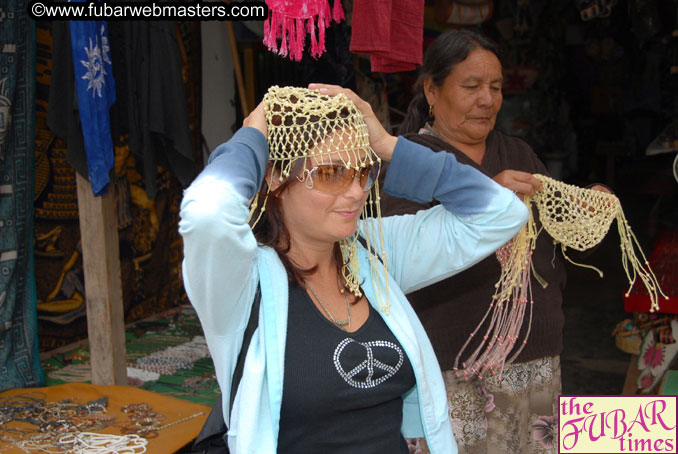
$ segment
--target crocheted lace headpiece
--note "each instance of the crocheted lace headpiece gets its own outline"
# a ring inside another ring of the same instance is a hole
[[[621,242],[622,262],[630,285],[626,296],[639,276],[648,291],[651,301],[651,313],[659,309],[658,300],[659,295],[666,297],[648,263],[624,215],[620,202],[615,195],[569,185],[542,175],[534,175],[542,182],[542,189],[533,196],[524,199],[530,211],[530,217],[525,227],[509,242],[495,253],[502,267],[501,277],[496,285],[497,289],[487,312],[456,357],[454,370],[468,381],[477,375],[481,380],[486,373],[501,374],[503,368],[514,361],[524,348],[531,328],[533,302],[531,289],[532,255],[539,232],[532,214],[532,204],[536,207],[543,227],[561,247],[563,255],[567,260],[576,265],[594,269],[602,276],[602,272],[594,267],[573,262],[566,254],[567,247],[582,251],[597,245],[609,231],[612,221],[616,219]],[[459,367],[460,358],[472,340],[483,326],[487,326],[487,331],[479,345]],[[524,339],[518,339],[525,315],[529,312],[528,324]],[[634,251],[637,246],[640,256],[640,260]],[[535,272],[535,277],[541,284],[541,279]]]
[[[342,94],[334,96],[321,95],[318,91],[302,88],[272,86],[264,97],[264,103],[268,132],[269,160],[280,175],[280,182],[290,178],[298,160],[303,160],[303,168],[340,162],[347,168],[360,169],[382,162],[370,146],[368,130],[361,113],[352,101]],[[376,277],[379,266],[383,268],[386,277],[386,258],[383,244],[378,179],[371,190],[364,207],[359,225],[366,241],[372,277]],[[357,296],[361,296],[357,250],[358,231],[355,234],[341,241],[340,246],[343,258],[342,275],[349,290]],[[380,279],[372,279],[381,311],[389,313],[388,286],[384,289],[379,288]],[[258,222],[265,208],[265,199],[254,225]],[[257,197],[252,201],[251,210],[253,214],[257,207]],[[371,244],[376,241],[380,243],[378,249]],[[373,255],[375,251],[381,257],[381,261]],[[306,160],[311,160],[310,165],[306,166]]]

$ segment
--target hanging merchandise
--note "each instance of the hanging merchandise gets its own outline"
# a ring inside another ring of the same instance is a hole
[[[71,21],[70,26],[76,91],[88,168],[88,175],[94,195],[103,195],[108,191],[109,173],[113,166],[113,146],[110,129],[109,109],[115,101],[115,89],[106,21]]]
[[[668,229],[661,233],[655,242],[653,250],[649,258],[649,266],[653,269],[662,288],[669,298],[662,305],[661,313],[678,314],[678,229]],[[644,313],[650,311],[651,303],[651,297],[643,286],[636,283],[624,297],[624,308],[626,312],[633,312]]]
[[[488,21],[492,16],[494,5],[493,0],[453,0],[448,6],[444,17],[447,24],[470,26],[471,25],[477,25]]]
[[[199,75],[185,69],[194,66],[201,51],[190,43],[199,40],[199,27],[189,30],[188,36],[180,33],[184,25],[171,22],[112,21],[107,25],[117,96],[110,113],[114,160],[109,187],[115,193],[121,268],[122,298],[127,323],[173,307],[185,301],[181,277],[182,244],[178,236],[177,225],[182,183],[191,182],[197,167],[194,157],[200,129],[199,116],[190,114],[198,105],[195,94],[200,92]],[[51,350],[87,336],[83,267],[79,246],[80,234],[74,173],[89,174],[75,96],[75,81],[69,22],[60,21],[37,23],[39,55],[36,60],[37,154],[40,164],[36,181],[35,216],[35,265],[41,277],[36,283],[40,350]]]
[[[296,83],[302,86],[306,86],[310,83],[324,83],[338,85],[346,88],[355,89],[354,55],[349,50],[350,35],[350,26],[345,21],[327,29],[326,37],[326,52],[317,59],[304,59],[296,66],[298,73],[289,83]],[[270,80],[280,83],[280,79],[274,77]],[[263,90],[274,83],[264,84]],[[274,75],[269,73],[269,77]]]
[[[303,53],[306,33],[310,33],[310,55],[317,59],[325,50],[325,32],[332,20],[339,22],[344,19],[344,14],[340,0],[334,0],[334,8],[330,9],[329,0],[265,0],[269,10],[269,16],[264,23],[264,38],[263,42],[270,50],[283,56],[288,56],[295,61],[300,61]],[[278,39],[280,39],[280,45],[278,48]]]
[[[35,283],[32,240],[33,235],[34,138],[36,109],[35,100],[36,65],[35,44],[35,22],[28,17],[26,0],[3,2],[0,14],[0,98],[0,224],[2,243],[0,254],[0,390],[15,388],[37,386],[42,383],[43,379],[38,352]],[[4,413],[0,408],[0,423]]]
[[[422,64],[423,50],[424,2],[419,0],[355,0],[353,5],[352,34],[350,46],[351,52],[370,56],[372,72],[385,72],[389,73],[414,70],[417,66]]]
[[[576,0],[577,7],[580,12],[581,19],[584,21],[588,21],[597,18],[606,18],[610,16],[612,9],[616,4],[618,0]]]
[[[637,360],[637,366],[640,372],[636,380],[636,384],[642,393],[649,393],[663,376],[678,353],[678,320],[672,320],[670,327],[666,327],[662,331],[656,332],[653,330],[648,331],[643,340]]]
[[[518,356],[527,342],[532,322],[532,293],[530,281],[532,270],[532,255],[539,232],[530,209],[530,218],[525,226],[515,238],[497,252],[497,257],[502,267],[502,272],[489,308],[480,323],[471,334],[455,359],[454,370],[467,381],[475,377],[481,379],[488,373],[500,376],[505,366],[511,364]],[[660,286],[624,216],[619,200],[614,195],[590,189],[585,189],[563,183],[542,175],[534,175],[542,182],[542,188],[533,196],[525,198],[525,204],[531,208],[534,203],[543,227],[552,238],[561,245],[563,256],[573,264],[597,270],[602,278],[602,272],[591,266],[575,263],[566,254],[567,246],[582,252],[600,243],[609,230],[612,221],[616,219],[621,242],[622,262],[628,280],[632,286],[638,277],[647,289],[651,303],[650,312],[659,310],[658,299],[660,295],[667,299]],[[480,344],[460,366],[460,358],[474,337],[478,337],[480,329],[488,326]],[[520,339],[523,322],[527,314],[527,327],[524,338]],[[636,256],[635,247],[639,250],[640,257]]]
[[[163,183],[157,167],[169,168],[185,188],[196,175],[197,169],[188,115],[186,88],[182,74],[184,63],[176,28],[173,22],[117,21],[109,24],[112,57],[115,64],[116,81],[120,89],[120,96],[111,114],[111,124],[116,138],[128,132],[130,151],[141,161],[145,188],[149,200],[154,200]]]

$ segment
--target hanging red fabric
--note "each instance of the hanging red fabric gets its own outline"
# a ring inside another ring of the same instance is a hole
[[[305,34],[309,32],[311,41],[310,48],[310,55],[317,59],[325,50],[325,29],[329,26],[332,19],[336,22],[343,20],[344,16],[341,0],[335,0],[332,10],[328,0],[265,0],[269,10],[269,16],[264,23],[264,38],[263,42],[270,50],[283,56],[288,56],[295,61],[301,60],[305,43]],[[319,30],[316,35],[316,26]],[[280,38],[280,46],[277,45]]]
[[[353,6],[352,31],[350,50],[355,53],[370,55],[372,72],[394,72],[414,70],[417,66],[422,64],[423,48],[424,0],[355,0]]]

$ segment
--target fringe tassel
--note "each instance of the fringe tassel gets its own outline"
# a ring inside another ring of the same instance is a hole
[[[294,46],[291,55],[292,60],[299,61],[301,60],[303,54],[303,50],[305,42],[305,31],[304,20],[298,18],[295,20],[296,30],[296,34]]]
[[[277,40],[281,35],[280,34],[281,22],[283,18],[281,13],[276,12],[270,12],[270,16],[268,21],[265,21],[264,28],[264,38],[263,42],[271,52],[278,53],[278,49]]]
[[[308,30],[311,36],[311,55],[313,58],[317,58],[322,54],[319,48],[318,41],[316,34],[316,28],[314,16],[308,19]]]
[[[330,26],[331,21],[339,22],[345,18],[341,0],[335,0],[332,8],[327,0],[323,5],[319,14],[308,18],[293,18],[285,16],[283,12],[270,10],[269,16],[264,23],[264,36],[263,43],[271,51],[283,56],[289,56],[294,61],[301,61],[305,44],[305,34],[307,30],[310,35],[311,44],[310,55],[314,58],[318,58],[325,50],[325,29]],[[316,35],[316,25],[319,31]],[[280,38],[280,44],[277,43]]]
[[[648,292],[651,302],[650,313],[654,312],[660,309],[658,301],[660,295],[668,301],[668,296],[663,292],[659,284],[655,275],[652,271],[639,243],[635,235],[630,228],[621,208],[619,207],[616,218],[621,243],[622,259],[623,267],[630,285],[626,293],[627,298],[628,297],[637,277],[640,277]],[[636,246],[638,248],[642,261],[637,257],[634,250]],[[632,274],[629,269],[632,268]]]
[[[325,52],[326,49],[325,44],[325,30],[329,23],[329,17],[321,15],[318,19],[319,35],[319,40],[318,47],[320,52],[319,55]],[[324,26],[321,24],[325,24]],[[328,8],[329,10],[329,5]]]
[[[456,358],[453,369],[458,377],[463,376],[467,381],[477,376],[481,381],[486,373],[501,374],[505,366],[512,363],[524,348],[531,329],[533,304],[531,284],[531,273],[532,253],[536,245],[536,226],[531,215],[530,220],[515,238],[498,250],[496,254],[502,268],[502,272],[491,303],[483,318],[462,347]],[[489,318],[486,333],[478,346],[462,364],[462,370],[459,371],[460,358]],[[518,338],[529,305],[529,319],[527,331],[523,340],[518,343]],[[517,343],[518,347],[510,358],[507,357],[515,348]]]
[[[269,16],[264,22],[264,34],[263,43],[270,51],[271,49],[271,44],[270,46],[271,38],[271,24],[270,26],[271,19],[270,14]]]
[[[281,39],[281,43],[279,51],[279,54],[283,56],[288,56],[288,46],[287,42],[289,26],[290,19],[284,16],[282,23]]]
[[[290,59],[294,61],[299,61],[295,58],[296,56],[296,52],[295,50],[297,45],[296,22],[295,18],[286,18],[286,24],[288,32],[288,54]]]
[[[342,20],[344,20],[345,19],[344,12],[342,7],[341,0],[334,0],[333,10],[332,15],[333,20],[338,23]]]

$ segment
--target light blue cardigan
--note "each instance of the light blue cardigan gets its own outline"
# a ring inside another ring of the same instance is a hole
[[[262,294],[258,326],[247,352],[244,370],[231,415],[228,414],[228,398],[223,399],[225,420],[229,425],[228,442],[231,453],[276,454],[282,394],[288,307],[288,281],[285,269],[273,249],[258,245],[247,222],[250,200],[261,185],[268,158],[268,147],[264,135],[254,128],[243,128],[210,156],[210,163],[184,193],[179,229],[184,241],[183,277],[186,291],[199,316],[213,360],[222,395],[229,396],[232,376],[257,286],[260,281]],[[383,234],[389,277],[379,274],[382,289],[388,281],[391,308],[388,315],[381,315],[404,349],[414,369],[417,385],[403,396],[403,417],[402,432],[405,437],[425,437],[432,454],[457,453],[457,448],[449,420],[445,387],[436,357],[424,330],[404,294],[446,278],[480,261],[512,238],[527,220],[527,208],[514,195],[471,167],[459,164],[452,154],[434,152],[400,137],[397,143],[385,182],[385,190],[394,195],[421,202],[437,199],[442,205],[412,215],[383,218]],[[366,298],[378,310],[365,249],[359,245],[360,278]]]

